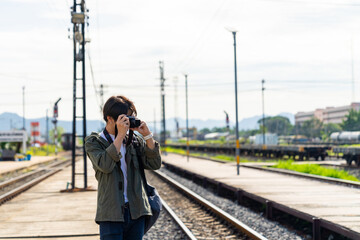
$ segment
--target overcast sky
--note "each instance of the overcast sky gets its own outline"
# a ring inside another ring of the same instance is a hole
[[[239,119],[261,114],[261,80],[265,78],[265,113],[271,115],[287,112],[309,111],[319,107],[348,105],[352,100],[359,101],[360,81],[360,0],[205,0],[190,1],[142,0],[123,1],[113,0],[87,0],[90,26],[87,33],[92,42],[87,45],[95,78],[91,77],[89,64],[87,64],[87,119],[100,119],[99,105],[101,101],[93,86],[105,84],[104,100],[113,95],[126,95],[135,102],[139,117],[149,122],[160,118],[159,59],[165,62],[166,94],[166,117],[185,117],[185,90],[183,73],[189,73],[189,118],[224,119],[224,109],[229,113],[231,120],[235,121],[235,110],[233,40],[232,35],[224,27],[230,27],[238,30],[237,36]],[[47,109],[51,112],[53,103],[60,97],[59,110],[59,120],[72,120],[73,48],[72,41],[68,39],[68,27],[72,27],[70,21],[70,9],[73,1],[61,0],[1,0],[0,7],[0,112],[15,112],[22,116],[22,86],[25,86],[26,118],[44,117]],[[352,52],[354,61],[355,98],[352,93]]]

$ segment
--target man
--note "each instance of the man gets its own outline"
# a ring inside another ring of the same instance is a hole
[[[161,164],[161,159],[159,147],[159,143],[154,140],[149,129],[143,120],[137,128],[130,128],[129,116],[136,116],[137,112],[134,103],[124,96],[113,96],[108,99],[103,108],[103,115],[106,122],[106,127],[100,134],[94,132],[85,139],[85,147],[88,156],[92,162],[98,184],[97,209],[95,221],[99,224],[101,240],[142,240],[144,233],[144,216],[152,214],[145,189],[142,181],[139,166],[140,160],[145,169],[155,170],[160,168]],[[139,145],[141,157],[139,157],[134,146],[135,143]],[[139,132],[144,138],[134,135],[133,131]]]

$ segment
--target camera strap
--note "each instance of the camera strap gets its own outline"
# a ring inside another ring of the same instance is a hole
[[[126,136],[125,139],[123,141],[124,144],[125,142],[126,144],[127,145],[131,144],[133,138],[133,134],[134,134],[132,130],[129,130],[129,134],[128,138],[126,143],[126,140]],[[104,128],[103,132],[107,140],[110,144],[114,142],[113,141],[111,137],[106,128]],[[118,128],[114,129],[117,130],[117,129]],[[115,136],[116,138],[116,135]]]
[[[103,132],[107,140],[110,144],[114,142],[113,141],[110,135],[106,129],[105,127],[103,131]]]

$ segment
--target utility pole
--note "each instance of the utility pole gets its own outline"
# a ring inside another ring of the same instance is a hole
[[[48,122],[49,120],[48,113],[48,109],[46,109],[46,134],[45,132],[46,136],[45,136],[47,147],[47,155],[49,155],[49,126]]]
[[[103,89],[104,85],[102,84],[100,84],[100,89],[99,93],[101,98],[101,102],[100,111],[102,117],[103,114],[104,98],[103,95],[104,97],[104,91]],[[105,125],[103,121],[102,120],[101,127],[102,129],[105,128]]]
[[[178,78],[176,77],[174,77],[174,86],[175,90],[174,103],[175,119],[176,135],[176,139],[180,138],[179,137],[179,129],[178,112],[178,103],[177,88]]]
[[[188,86],[187,79],[188,75],[187,74],[183,75],[185,76],[185,84],[186,100],[186,121],[187,137],[187,141],[186,145],[187,153],[187,160],[189,163],[189,135],[188,118]]]
[[[237,87],[237,69],[236,50],[236,32],[238,31],[227,29],[233,34],[234,46],[234,68],[235,86],[235,102],[236,120],[236,148],[235,153],[236,151],[237,170],[237,175],[241,174],[240,173],[240,150],[239,135],[238,116],[238,106]]]
[[[162,131],[160,141],[163,147],[166,147],[166,134],[165,115],[165,95],[164,84],[165,80],[164,75],[164,63],[163,61],[159,61],[160,75],[161,96],[161,101],[162,119]]]
[[[22,87],[23,99],[23,130],[27,130],[25,128],[25,86]]]
[[[240,175],[240,150],[239,133],[239,129],[238,110],[237,91],[237,72],[236,53],[236,32],[238,31],[231,29],[227,29],[228,31],[232,33],[234,40],[234,65],[235,85],[235,103],[236,123],[235,131],[236,141],[236,150],[235,148],[236,161],[237,175]]]
[[[89,17],[87,16],[88,10],[85,5],[85,0],[74,0],[71,9],[71,21],[73,25],[73,33],[72,37],[73,43],[73,115],[72,138],[72,175],[71,188],[70,190],[66,189],[65,192],[71,192],[81,190],[89,190],[87,187],[87,156],[85,152],[85,138],[87,134],[86,129],[86,94],[85,54],[85,44],[91,41],[85,38],[85,26]],[[81,138],[83,143],[82,150],[82,154],[78,154],[83,156],[83,173],[76,173],[75,159],[76,157],[76,138]],[[77,189],[75,186],[75,175],[84,175],[84,189]],[[81,119],[83,128],[81,136],[76,134],[77,130],[76,125],[77,119]],[[82,94],[78,97],[77,84],[78,80],[82,89]],[[77,104],[79,104],[82,108],[82,115],[81,111],[77,111]],[[78,103],[79,100],[82,103]]]
[[[353,37],[352,35],[351,42],[351,53],[352,69],[352,102],[355,102],[355,84],[354,69],[354,56],[353,51],[354,53],[353,48]]]
[[[157,136],[156,123],[156,110],[154,107],[154,136]]]
[[[264,146],[266,144],[265,139],[265,121],[264,106],[264,92],[265,88],[264,85],[265,81],[263,78],[262,83],[262,106],[263,118],[263,122],[262,120],[263,124],[262,132],[263,138],[263,142]]]

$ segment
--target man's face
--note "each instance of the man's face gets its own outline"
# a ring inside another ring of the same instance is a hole
[[[116,122],[117,119],[113,119],[112,117],[108,116],[107,115],[108,123],[109,125],[114,126],[115,126]],[[130,110],[128,110],[127,115],[128,116],[134,116],[135,114]]]

